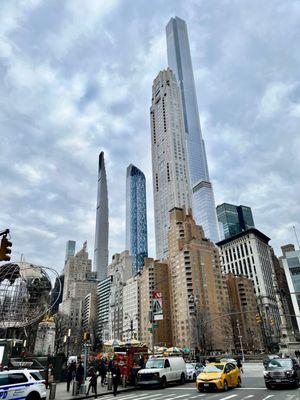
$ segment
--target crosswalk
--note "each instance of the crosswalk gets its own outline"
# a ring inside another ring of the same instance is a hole
[[[295,391],[289,393],[280,391],[272,393],[270,391],[253,389],[253,392],[245,391],[237,389],[224,393],[199,393],[194,389],[186,390],[186,394],[181,391],[169,388],[171,389],[156,391],[152,390],[144,391],[146,392],[137,391],[125,393],[119,392],[115,398],[112,394],[105,395],[103,399],[108,400],[116,399],[119,400],[193,400],[197,399],[204,400],[267,400],[300,400],[300,390],[295,392]]]

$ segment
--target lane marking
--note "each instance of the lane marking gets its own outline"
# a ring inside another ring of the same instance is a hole
[[[138,394],[138,393],[133,396],[134,395],[123,395],[119,392],[118,391],[117,396],[120,400],[134,399],[133,398],[136,400],[146,400],[150,397],[151,398],[163,396],[163,394],[162,393],[158,394],[146,393],[142,394]],[[115,396],[111,395],[106,395],[105,398],[106,399],[110,400],[115,398]]]
[[[249,395],[247,396],[242,398],[241,400],[246,400],[246,399],[254,397],[254,395]]]
[[[266,400],[272,397],[274,397],[274,395],[269,395],[265,397],[261,400]]]
[[[235,394],[225,397],[224,397],[219,400],[227,400],[238,396]]]

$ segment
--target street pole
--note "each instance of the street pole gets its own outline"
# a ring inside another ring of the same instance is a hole
[[[242,337],[241,335],[239,322],[237,321],[238,337],[239,337],[240,345],[242,356],[242,360],[243,364],[245,362],[244,353],[242,341]]]
[[[87,344],[88,343],[84,342],[84,381],[86,380],[87,374],[87,359],[88,357]]]

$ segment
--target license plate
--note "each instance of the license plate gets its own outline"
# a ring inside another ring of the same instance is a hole
[[[280,379],[276,379],[275,382],[280,383],[282,381]]]
[[[205,383],[204,386],[205,387],[209,387],[209,384]]]

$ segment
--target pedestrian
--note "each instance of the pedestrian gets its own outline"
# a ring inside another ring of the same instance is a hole
[[[90,389],[92,388],[92,390],[95,394],[95,399],[97,396],[97,379],[98,377],[94,369],[92,368],[89,375],[90,375],[90,379],[87,394],[86,394],[88,397]]]
[[[113,365],[111,369],[112,375],[113,393],[114,396],[118,395],[117,394],[117,389],[120,382],[121,376],[121,372],[119,366],[116,362],[113,362]]]
[[[84,382],[84,368],[82,364],[82,362],[79,362],[76,372],[76,380],[78,383],[78,392],[80,388],[80,387]]]
[[[241,357],[238,357],[237,362],[237,366],[239,369],[242,374],[243,372],[243,367],[242,362],[240,358]]]
[[[53,365],[50,363],[47,368],[46,371],[46,382],[45,380],[46,389],[48,389],[50,387],[54,380],[54,378]]]
[[[71,365],[71,363],[67,369],[66,377],[67,385],[67,391],[68,393],[70,389],[70,385],[73,379],[74,378],[72,369]]]
[[[100,369],[101,383],[102,388],[105,384],[106,376],[107,372],[106,361],[105,359],[102,359],[100,365]]]

